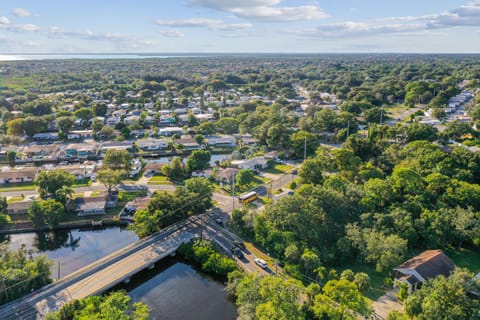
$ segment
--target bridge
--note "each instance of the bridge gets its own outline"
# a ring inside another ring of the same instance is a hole
[[[26,320],[43,318],[50,312],[58,309],[71,300],[84,298],[93,295],[100,294],[122,282],[128,282],[133,275],[147,268],[153,268],[155,263],[169,255],[174,254],[180,245],[187,242],[196,237],[202,237],[211,239],[224,251],[228,252],[234,241],[230,233],[214,224],[208,214],[192,217],[182,222],[173,225],[151,236],[137,242],[89,265],[31,294],[0,307],[0,319],[22,319]]]

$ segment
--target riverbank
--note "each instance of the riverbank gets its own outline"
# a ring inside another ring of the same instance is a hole
[[[62,222],[55,228],[51,228],[48,226],[36,227],[30,222],[15,223],[4,226],[0,229],[0,234],[4,235],[11,234],[16,234],[32,232],[43,232],[74,229],[85,228],[110,227],[117,227],[115,226],[124,227],[129,225],[128,221],[119,220],[119,219],[115,217],[113,218],[109,217],[99,220],[89,219],[86,216],[85,219],[81,220]]]

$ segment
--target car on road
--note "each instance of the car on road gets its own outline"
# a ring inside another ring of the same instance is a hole
[[[261,259],[257,258],[255,260],[254,258],[255,263],[259,266],[264,269],[267,268],[267,265],[265,261]]]
[[[218,218],[214,220],[216,221],[215,222],[219,225],[223,227],[224,227],[224,223],[222,219]]]
[[[246,248],[245,244],[241,241],[236,241],[234,242],[235,246],[236,246],[245,251],[246,249]]]
[[[232,248],[232,253],[240,259],[244,257],[244,255],[242,251],[239,249],[241,248],[235,247]]]
[[[90,178],[90,179],[92,182],[96,182],[96,176],[94,175],[93,174]]]

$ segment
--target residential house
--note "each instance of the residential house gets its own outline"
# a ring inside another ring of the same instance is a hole
[[[56,158],[57,154],[56,153],[58,150],[58,146],[54,144],[50,144],[48,145],[31,145],[26,147],[21,150],[21,153],[28,159],[38,160],[45,159],[52,159]]]
[[[46,132],[44,133],[38,133],[33,135],[33,140],[38,141],[54,141],[58,140],[59,135],[58,132]]]
[[[215,178],[217,182],[231,184],[234,178],[234,176],[241,170],[234,168],[225,168],[227,169],[222,169],[216,174]]]
[[[178,139],[174,141],[175,148],[177,148],[181,145],[183,146],[185,150],[197,150],[201,149],[201,147],[193,138],[189,137],[183,137],[180,139]]]
[[[78,216],[91,215],[105,214],[105,208],[106,210],[107,203],[105,195],[93,197],[87,197],[77,198],[74,200],[75,210]]]
[[[394,287],[398,286],[402,283],[406,284],[410,293],[418,288],[422,283],[428,279],[433,278],[439,275],[449,276],[452,271],[454,270],[455,266],[452,260],[440,250],[427,250],[422,253],[405,262],[396,268],[395,269]]]
[[[76,139],[89,139],[93,138],[93,131],[91,130],[74,130],[76,131],[72,131],[67,134],[67,139],[71,140]]]
[[[110,141],[106,142],[103,142],[100,147],[100,152],[102,153],[106,153],[108,149],[109,150],[129,150],[132,148],[134,141]]]
[[[203,177],[208,179],[209,178],[213,175],[213,170],[209,169],[205,169],[207,170],[197,170],[192,172],[192,177]]]
[[[142,150],[146,151],[161,150],[167,149],[169,144],[169,141],[165,139],[143,139],[137,141],[138,147]]]
[[[155,162],[148,162],[145,166],[144,170],[146,174],[151,174],[151,175],[155,174],[159,174],[162,173],[162,167],[166,165],[167,164]]]
[[[130,115],[132,116],[128,116],[124,118],[124,122],[126,125],[130,125],[134,123],[139,123],[140,121],[140,116],[136,115]]]
[[[235,147],[236,145],[236,140],[234,136],[228,135],[222,135],[218,136],[210,136],[206,137],[209,146],[220,147]]]
[[[8,168],[5,170],[0,171],[0,184],[18,183],[27,182],[33,182],[38,172],[38,168],[32,167],[17,167],[15,168]]]
[[[127,202],[120,215],[120,216],[125,215],[133,215],[137,210],[141,210],[146,209],[151,199],[150,197],[144,197],[142,198],[137,198],[131,201]]]
[[[179,127],[168,127],[166,128],[160,128],[159,131],[159,135],[162,136],[172,136],[175,134],[182,135],[183,133],[183,129]]]
[[[29,208],[33,201],[31,200],[27,200],[29,201],[24,201],[9,203],[7,206],[7,213],[10,215],[14,215],[27,214]]]
[[[231,162],[231,166],[240,169],[252,169],[250,170],[259,169],[264,169],[268,167],[268,159],[267,159],[259,157],[256,158],[240,160],[235,160]]]
[[[89,156],[93,156],[97,155],[99,146],[98,143],[78,143],[74,144],[69,144],[65,149],[65,153],[64,157],[67,158],[74,158],[85,159],[89,157]]]

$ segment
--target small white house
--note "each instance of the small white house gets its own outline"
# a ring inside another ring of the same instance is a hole
[[[240,169],[248,169],[252,170],[257,169],[264,169],[268,167],[268,159],[260,158],[251,158],[253,159],[235,160],[231,162],[231,166]]]
[[[146,151],[163,150],[168,148],[169,142],[168,140],[164,139],[145,139],[141,140],[138,140],[137,143],[139,148]]]

